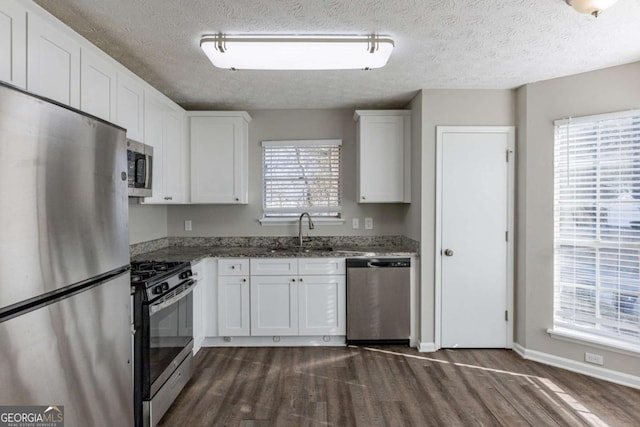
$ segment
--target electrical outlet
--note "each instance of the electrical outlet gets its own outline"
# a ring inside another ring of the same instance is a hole
[[[373,218],[369,217],[365,217],[365,229],[369,230],[373,229]]]
[[[585,353],[585,360],[586,362],[599,365],[603,365],[603,357],[602,355],[586,352]]]
[[[352,229],[359,229],[359,218],[353,218],[352,221]]]
[[[192,231],[192,221],[190,220],[185,220],[184,223],[184,230],[187,231]]]

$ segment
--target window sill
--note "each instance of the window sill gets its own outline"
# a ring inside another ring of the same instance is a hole
[[[601,337],[596,335],[564,328],[552,328],[547,330],[547,332],[552,338],[583,345],[587,345],[622,354],[636,357],[640,357],[640,345],[619,341],[612,338]]]
[[[298,224],[298,218],[261,218],[257,221],[263,226],[271,226],[294,225]],[[312,220],[314,225],[319,226],[331,226],[340,225],[344,224],[345,220],[341,218],[313,218]],[[305,225],[307,220],[305,218]]]

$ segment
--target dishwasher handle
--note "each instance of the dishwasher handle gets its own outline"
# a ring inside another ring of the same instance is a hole
[[[346,261],[346,267],[349,268],[407,268],[411,267],[410,258],[348,258]]]

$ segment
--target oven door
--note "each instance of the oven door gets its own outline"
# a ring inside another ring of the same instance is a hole
[[[148,323],[148,339],[143,345],[143,375],[145,387],[144,393],[144,399],[150,399],[167,380],[190,351],[193,345],[193,297],[192,292],[196,282],[191,279],[180,284],[167,294],[147,305]]]

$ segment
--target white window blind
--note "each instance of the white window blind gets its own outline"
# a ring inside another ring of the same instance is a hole
[[[339,217],[341,210],[341,176],[340,169],[342,140],[303,140],[301,141],[263,141],[263,208],[265,217],[292,217],[308,211],[312,216]]]
[[[615,339],[620,342],[640,343],[640,259],[640,111],[635,111],[557,121],[555,126],[554,225],[555,298],[554,327],[563,327]]]

